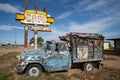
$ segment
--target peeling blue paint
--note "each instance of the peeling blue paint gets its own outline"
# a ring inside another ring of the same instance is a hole
[[[62,70],[66,70],[69,66],[69,61],[70,59],[69,55],[62,55],[58,56],[53,56],[46,59],[45,62],[46,65],[44,66],[50,67],[52,71]]]
[[[69,58],[71,58],[68,50],[67,45],[65,42],[60,42],[60,41],[58,42],[53,41],[49,42],[44,45],[47,45],[42,48],[44,49],[34,50],[27,50],[23,52],[19,55],[19,60],[22,59],[25,64],[24,65],[26,66],[31,63],[38,63],[42,65],[46,71],[54,71],[65,70],[69,69],[71,63],[71,59]],[[20,63],[19,65],[21,65]]]

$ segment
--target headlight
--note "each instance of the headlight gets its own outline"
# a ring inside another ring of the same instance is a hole
[[[19,55],[16,55],[16,59],[19,59]]]
[[[21,59],[19,59],[18,62],[20,64],[22,64],[23,60]]]
[[[24,66],[26,65],[26,62],[24,60],[20,59],[18,62],[19,65]]]

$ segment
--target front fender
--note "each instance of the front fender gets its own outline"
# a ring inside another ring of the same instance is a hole
[[[27,67],[34,64],[37,64],[42,67],[42,70],[45,71],[43,64],[37,61],[34,61],[30,62],[27,64],[25,69],[24,72],[26,72]]]

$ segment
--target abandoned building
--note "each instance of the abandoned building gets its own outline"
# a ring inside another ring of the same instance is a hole
[[[110,40],[114,41],[114,49],[115,53],[120,54],[120,38],[110,38],[112,39],[108,39],[106,40]]]

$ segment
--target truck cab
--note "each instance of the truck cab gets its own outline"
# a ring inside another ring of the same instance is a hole
[[[37,76],[41,74],[42,74],[43,71],[49,71],[47,72],[56,71],[67,70],[71,68],[71,59],[70,55],[66,42],[62,41],[47,41],[43,46],[41,49],[35,50],[27,50],[22,52],[18,57],[18,63],[16,69],[17,73],[21,73],[25,72],[27,75],[32,76]]]

